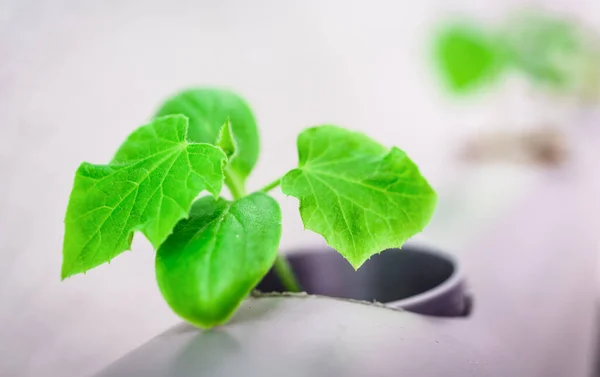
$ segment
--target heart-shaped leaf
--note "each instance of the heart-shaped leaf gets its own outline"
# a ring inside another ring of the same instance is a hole
[[[232,202],[211,197],[203,197],[195,202],[190,212],[189,218],[181,221],[176,227],[173,233],[157,251],[155,268],[157,280],[161,293],[174,312],[191,323],[204,328],[211,327],[225,322],[241,302],[268,271],[275,261],[281,233],[281,213],[278,203],[269,196],[259,192]]]
[[[300,213],[305,227],[324,236],[328,244],[338,251],[356,268],[360,267],[369,257],[388,248],[399,247],[409,238],[421,231],[430,220],[436,204],[436,194],[419,172],[418,168],[403,151],[394,147],[389,150],[362,134],[345,130],[335,126],[321,126],[305,130],[298,136],[299,167],[287,173],[282,179],[281,186],[284,193],[298,198],[300,202]]]

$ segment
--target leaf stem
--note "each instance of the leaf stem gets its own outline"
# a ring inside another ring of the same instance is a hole
[[[246,195],[244,184],[232,176],[229,172],[225,172],[225,183],[231,193],[234,200],[240,199]]]
[[[280,185],[280,184],[282,177],[280,177],[275,180],[262,188],[259,191],[267,193],[271,190],[275,188]]]
[[[302,290],[300,285],[288,261],[284,255],[278,254],[274,264],[274,269],[281,281],[285,289],[290,292],[299,292]]]

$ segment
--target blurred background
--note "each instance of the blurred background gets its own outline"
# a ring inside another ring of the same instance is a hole
[[[596,0],[519,1],[515,0],[331,1],[78,1],[0,0],[0,376],[75,376],[91,374],[179,321],[164,303],[154,281],[154,252],[145,238],[135,237],[133,249],[106,265],[62,282],[59,277],[64,213],[75,170],[81,161],[108,162],[117,146],[133,129],[147,121],[164,98],[183,88],[198,85],[222,86],[235,90],[249,101],[258,119],[263,152],[248,187],[254,190],[296,166],[295,137],[305,127],[326,123],[341,125],[406,150],[441,196],[433,223],[414,240],[452,252],[464,264],[477,303],[472,320],[485,324],[493,336],[531,364],[531,376],[584,376],[592,374],[596,341],[595,308],[600,285],[598,281],[600,178],[597,161],[600,157],[600,3]],[[295,200],[276,193],[284,212],[283,250],[322,244],[320,236],[303,231]]]

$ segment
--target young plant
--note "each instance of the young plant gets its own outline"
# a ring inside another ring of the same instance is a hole
[[[561,16],[536,8],[522,11],[508,18],[502,25],[494,27],[476,25],[476,22],[462,20],[443,25],[436,30],[433,46],[433,61],[446,87],[454,94],[466,94],[485,85],[493,85],[509,73],[518,72],[543,91],[568,94],[579,90],[587,92],[591,88],[585,83],[597,84],[598,68],[598,43],[590,32],[581,25]]]
[[[156,249],[156,277],[161,293],[174,312],[192,324],[205,328],[225,323],[273,265],[291,291],[299,288],[285,258],[276,256],[281,234],[281,212],[278,204],[267,192],[280,185],[283,193],[299,199],[301,217],[305,227],[321,235],[357,269],[371,256],[388,248],[399,247],[409,238],[422,230],[432,215],[436,202],[436,194],[406,154],[396,147],[386,148],[362,134],[331,125],[326,125],[305,129],[298,138],[299,165],[280,178],[251,194],[246,194],[245,183],[258,158],[259,140],[254,116],[245,101],[229,91],[202,88],[184,91],[167,100],[152,121],[133,132],[120,147],[111,161],[106,165],[81,164],[77,171],[66,214],[62,272],[63,279],[101,265],[129,249],[135,232],[142,232]],[[228,187],[234,200],[220,198],[223,185]],[[197,198],[204,190],[211,194]]]

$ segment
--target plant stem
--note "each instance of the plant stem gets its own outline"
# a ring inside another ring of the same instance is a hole
[[[274,265],[275,271],[280,279],[285,289],[290,292],[299,292],[302,290],[300,285],[296,278],[295,274],[292,270],[290,265],[285,256],[279,254],[276,259]]]
[[[245,188],[243,182],[239,181],[227,172],[225,172],[225,183],[229,189],[231,193],[234,200],[236,200],[246,196]]]
[[[280,178],[278,178],[272,182],[260,189],[259,191],[264,192],[266,193],[280,185],[281,180],[281,176]]]

